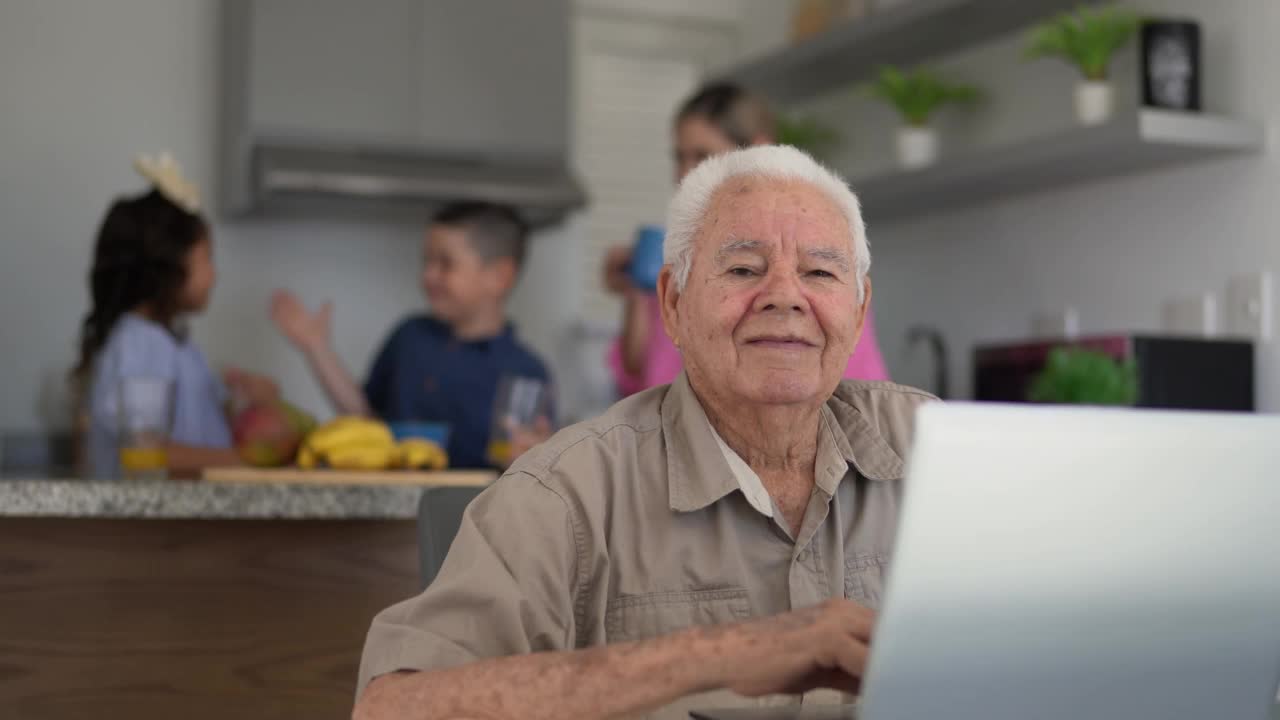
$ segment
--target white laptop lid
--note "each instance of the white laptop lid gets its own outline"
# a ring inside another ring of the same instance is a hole
[[[938,404],[921,409],[907,476],[902,519],[864,690],[862,720],[957,718],[991,720],[1182,720],[1262,720],[1269,715],[1280,677],[1280,417],[1051,407]]]

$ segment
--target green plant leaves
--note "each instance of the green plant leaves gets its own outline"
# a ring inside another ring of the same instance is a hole
[[[835,130],[811,117],[792,115],[781,115],[776,119],[775,139],[778,144],[789,145],[813,155],[818,155],[824,150],[839,143],[839,135]]]
[[[1131,406],[1138,400],[1137,365],[1131,358],[1121,363],[1102,353],[1077,347],[1062,346],[1052,351],[1044,368],[1033,380],[1028,391],[1028,401],[1043,403]]]
[[[1108,6],[1096,9],[1081,8],[1072,13],[1064,13],[1034,28],[1028,36],[1026,55],[1030,58],[1058,57],[1077,67],[1087,80],[1104,80],[1107,76],[1111,57],[1128,43],[1137,31],[1142,21],[1137,12],[1116,6]]]
[[[977,100],[980,96],[978,89],[973,86],[947,83],[930,70],[923,68],[905,72],[895,67],[887,66],[882,68],[870,87],[871,93],[896,109],[909,125],[924,126],[933,113],[944,105],[969,103]]]

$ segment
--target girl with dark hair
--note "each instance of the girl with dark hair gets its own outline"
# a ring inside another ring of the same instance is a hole
[[[673,156],[677,184],[698,164],[709,157],[737,149],[776,142],[774,117],[766,101],[760,96],[732,83],[716,82],[704,86],[683,102],[675,115],[673,127]],[[628,272],[632,247],[614,247],[605,258],[605,287],[624,298],[622,333],[610,350],[607,360],[620,393],[626,395],[675,380],[682,368],[681,356],[665,333],[655,294],[634,286]],[[873,313],[869,312],[862,336],[844,377],[869,380],[888,380],[888,375],[877,341]]]
[[[116,476],[120,390],[125,378],[147,378],[166,382],[170,388],[171,418],[165,455],[169,471],[186,475],[206,466],[241,463],[233,448],[227,413],[228,389],[210,369],[200,349],[186,337],[184,318],[205,309],[216,280],[208,222],[200,215],[194,188],[183,180],[171,160],[140,160],[138,168],[154,185],[139,196],[119,198],[110,207],[99,229],[89,276],[90,308],[82,323],[79,360],[73,372],[86,414],[90,470],[95,477]],[[265,399],[276,394],[274,383],[264,378],[233,369],[226,379],[245,399]]]

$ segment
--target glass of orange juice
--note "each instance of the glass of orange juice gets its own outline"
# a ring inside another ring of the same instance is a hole
[[[489,462],[498,467],[505,468],[514,460],[512,456],[511,431],[516,428],[532,427],[539,417],[548,418],[550,407],[550,389],[547,383],[537,378],[505,375],[500,378],[496,393],[489,441],[486,454]]]
[[[162,479],[166,478],[167,458],[166,447],[172,415],[172,384],[168,379],[149,377],[127,377],[121,380],[119,390],[118,425],[119,459],[123,476],[128,479]]]

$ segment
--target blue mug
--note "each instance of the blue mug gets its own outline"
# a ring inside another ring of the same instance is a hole
[[[432,441],[443,448],[447,447],[451,434],[451,425],[447,423],[410,421],[390,422],[389,427],[396,441],[401,441],[411,438],[417,438]]]
[[[656,290],[658,277],[663,264],[663,249],[664,231],[661,227],[650,225],[640,226],[637,231],[628,268],[628,274],[633,284],[638,288],[652,292]]]

